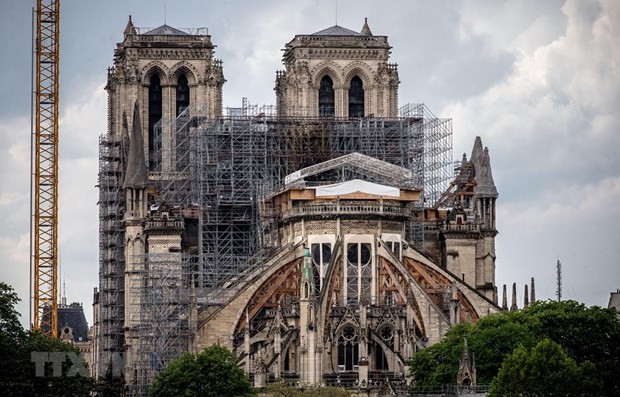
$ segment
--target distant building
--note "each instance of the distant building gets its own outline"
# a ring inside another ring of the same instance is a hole
[[[187,32],[166,25],[152,30],[139,30],[130,19],[114,54],[114,66],[108,70],[108,132],[100,139],[100,281],[94,303],[95,372],[100,377],[118,352],[123,356],[129,395],[144,395],[155,374],[183,351],[198,351],[217,342],[231,349],[258,387],[273,379],[293,379],[307,386],[328,383],[354,386],[369,396],[390,384],[405,389],[410,358],[416,351],[439,341],[451,326],[499,311],[495,281],[496,202],[498,195],[491,171],[489,151],[477,137],[470,156],[452,164],[452,120],[436,118],[424,105],[398,106],[398,66],[390,61],[391,47],[386,36],[373,35],[366,21],[359,33],[336,25],[312,34],[296,35],[283,49],[284,70],[276,72],[276,106],[222,109],[223,63],[213,57],[215,45],[204,31]],[[475,382],[471,368],[462,381]]]
[[[614,308],[618,311],[618,315],[620,318],[620,289],[616,290],[618,291],[610,293],[610,298],[608,306],[610,308]]]
[[[62,302],[58,307],[58,329],[57,334],[60,340],[70,343],[78,347],[85,361],[89,365],[89,370],[92,374],[92,352],[93,346],[92,329],[89,329],[88,323],[85,316],[82,304],[77,302],[66,304],[66,298],[62,297]],[[43,316],[48,316],[49,312],[44,310]],[[47,330],[43,329],[44,333]]]

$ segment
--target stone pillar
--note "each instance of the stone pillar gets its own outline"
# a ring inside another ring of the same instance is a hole
[[[244,333],[244,349],[247,355],[245,362],[244,368],[247,375],[248,374],[249,376],[250,370],[250,363],[251,359],[250,350],[250,340],[249,323],[246,322],[246,327],[247,327]]]
[[[516,283],[513,283],[512,294],[512,304],[510,308],[511,311],[515,311],[518,310],[517,302]]]
[[[358,380],[360,389],[367,389],[368,385],[369,364],[368,360],[360,355],[360,359],[358,363],[359,369],[358,376]]]
[[[524,293],[524,308],[528,308],[529,306],[529,299],[528,286],[529,285],[525,284]]]
[[[281,331],[279,325],[278,325],[275,331],[274,338],[274,350],[273,354],[277,357],[274,362],[273,367],[273,372],[276,379],[280,379],[281,375]]]

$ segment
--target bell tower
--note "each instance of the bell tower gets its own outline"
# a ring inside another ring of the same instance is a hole
[[[373,36],[366,19],[360,32],[355,31],[336,25],[308,35],[297,35],[285,45],[283,59],[285,70],[276,72],[276,92],[278,112],[279,116],[306,117],[396,117],[398,112],[398,86],[400,82],[398,76],[397,65],[389,62],[391,47],[386,36]]]
[[[138,102],[140,110],[140,119],[144,129],[144,144],[149,172],[167,172],[174,163],[175,132],[172,126],[174,121],[186,108],[196,106],[210,118],[220,117],[222,112],[222,89],[224,81],[222,62],[214,58],[214,46],[211,41],[211,37],[204,28],[189,32],[180,30],[167,25],[163,25],[155,29],[143,31],[135,27],[130,16],[124,32],[124,40],[117,44],[114,54],[114,66],[108,70],[108,79],[106,87],[108,94],[108,134],[119,139],[122,129],[122,113],[131,114],[133,103]]]

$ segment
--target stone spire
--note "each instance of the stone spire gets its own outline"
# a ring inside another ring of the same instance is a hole
[[[477,166],[478,166],[483,152],[483,147],[480,136],[476,136],[470,159]]]
[[[508,310],[507,299],[507,287],[505,283],[503,286],[503,292],[502,305],[502,309],[507,310]]]
[[[125,36],[132,35],[136,35],[137,33],[137,32],[132,22],[132,19],[130,14],[129,17],[128,22],[125,29],[123,33],[124,33]]]
[[[362,29],[360,33],[363,35],[368,36],[372,36],[372,33],[367,22],[367,18],[365,18],[365,21]]]
[[[531,279],[531,287],[530,291],[531,295],[530,297],[530,301],[532,304],[534,303],[536,299],[535,290],[535,281],[533,276]]]
[[[476,181],[477,184],[475,190],[476,195],[480,197],[485,197],[498,198],[498,193],[493,179],[488,148],[488,147],[483,148],[481,139],[478,135],[475,141],[470,160],[473,162],[475,171]]]
[[[134,110],[132,128],[130,139],[128,158],[126,171],[123,188],[144,189],[147,185],[148,180],[147,171],[145,160],[143,138],[138,105],[137,100],[134,106]]]
[[[528,286],[529,285],[525,284],[524,293],[524,308],[528,308],[529,306],[529,299]]]
[[[515,311],[518,310],[517,301],[516,283],[513,283],[512,294],[512,303],[510,309],[511,311]]]
[[[464,339],[464,344],[463,351],[460,362],[457,377],[457,385],[476,385],[476,379],[475,370],[472,365],[470,365],[468,344],[465,336]]]

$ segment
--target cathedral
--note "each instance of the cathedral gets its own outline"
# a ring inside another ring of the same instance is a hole
[[[366,20],[359,32],[336,25],[310,34],[297,34],[283,47],[283,70],[275,72],[275,106],[251,106],[245,99],[241,108],[223,108],[224,63],[214,57],[215,46],[206,32],[180,30],[167,25],[151,30],[136,28],[130,17],[108,72],[108,129],[99,144],[100,282],[94,293],[93,371],[99,378],[121,361],[128,395],[145,395],[155,375],[182,352],[197,352],[216,343],[230,348],[257,388],[280,378],[302,386],[338,385],[355,388],[360,395],[377,395],[378,390],[401,388],[410,383],[409,361],[416,351],[438,342],[450,327],[462,321],[474,323],[482,316],[499,311],[495,281],[496,190],[488,150],[477,137],[470,155],[452,163],[452,120],[436,118],[424,105],[399,105],[398,66],[390,61],[391,49],[387,36],[373,34]]]

